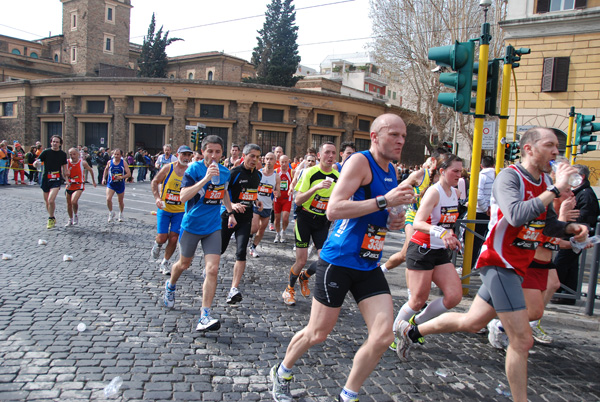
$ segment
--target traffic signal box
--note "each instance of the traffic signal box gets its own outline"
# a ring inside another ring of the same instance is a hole
[[[485,115],[497,115],[497,108],[498,86],[500,68],[499,67],[500,59],[495,59],[488,62],[488,67],[486,84],[485,105]],[[470,108],[475,112],[477,97],[475,96],[470,99]],[[475,61],[473,68],[473,73],[477,75],[479,71],[479,63]],[[476,95],[478,82],[477,80],[472,80],[472,91],[474,91]]]
[[[505,152],[504,157],[505,161],[514,162],[518,157],[519,159],[520,147],[519,143],[515,141],[516,142],[507,142],[505,145]]]
[[[592,123],[595,119],[595,115],[587,115],[577,114],[576,121],[577,126],[576,130],[575,145],[580,147],[579,149],[580,153],[584,153],[598,149],[596,145],[591,145],[588,143],[597,141],[597,135],[590,135],[594,132],[600,131],[600,123]]]
[[[192,131],[191,134],[191,142],[195,144],[197,140],[197,131]]]
[[[428,54],[429,59],[435,61],[437,65],[449,67],[456,72],[452,73],[441,73],[439,79],[441,83],[455,90],[455,93],[440,93],[438,96],[438,102],[443,105],[453,108],[455,111],[467,114],[470,112],[470,103],[473,71],[474,53],[474,44],[472,41],[466,42],[460,42],[456,41],[453,45],[430,48]]]

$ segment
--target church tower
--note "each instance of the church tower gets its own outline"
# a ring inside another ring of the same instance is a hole
[[[71,63],[75,75],[82,76],[93,76],[104,75],[102,71],[116,70],[129,67],[129,47],[131,0],[61,0],[63,7],[63,23],[64,49],[63,60]]]

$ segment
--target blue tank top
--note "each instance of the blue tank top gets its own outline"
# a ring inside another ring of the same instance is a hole
[[[320,257],[328,263],[362,271],[367,271],[377,268],[377,264],[381,258],[385,237],[387,233],[386,227],[388,212],[385,210],[376,212],[357,218],[337,220],[334,228],[321,251]],[[372,180],[370,184],[361,187],[354,193],[352,200],[357,201],[375,198],[380,195],[384,195],[398,185],[394,166],[390,162],[387,173],[376,163],[369,151],[360,152],[368,159],[372,175]]]
[[[116,182],[116,179],[122,178],[125,174],[124,165],[124,161],[121,157],[120,163],[115,165],[113,159],[110,160],[109,165],[109,170],[107,184],[110,185],[120,185],[125,183],[121,180]]]

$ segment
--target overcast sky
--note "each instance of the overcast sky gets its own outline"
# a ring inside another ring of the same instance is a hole
[[[215,1],[181,0],[132,0],[130,41],[141,44],[148,28],[152,13],[156,14],[157,28],[163,25],[165,30],[170,30],[170,36],[186,39],[174,43],[168,47],[167,54],[173,56],[210,51],[222,51],[249,61],[256,42],[257,30],[262,28],[266,6],[272,0],[219,0]],[[327,55],[351,53],[365,51],[372,34],[369,16],[369,0],[295,0],[299,50],[303,65],[316,69]],[[62,3],[58,0],[20,0],[11,2],[0,15],[0,34],[30,40],[62,33]]]

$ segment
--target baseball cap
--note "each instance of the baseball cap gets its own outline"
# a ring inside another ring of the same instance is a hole
[[[191,153],[193,152],[191,148],[189,146],[183,145],[184,146],[180,146],[177,152],[178,153],[187,152]]]

